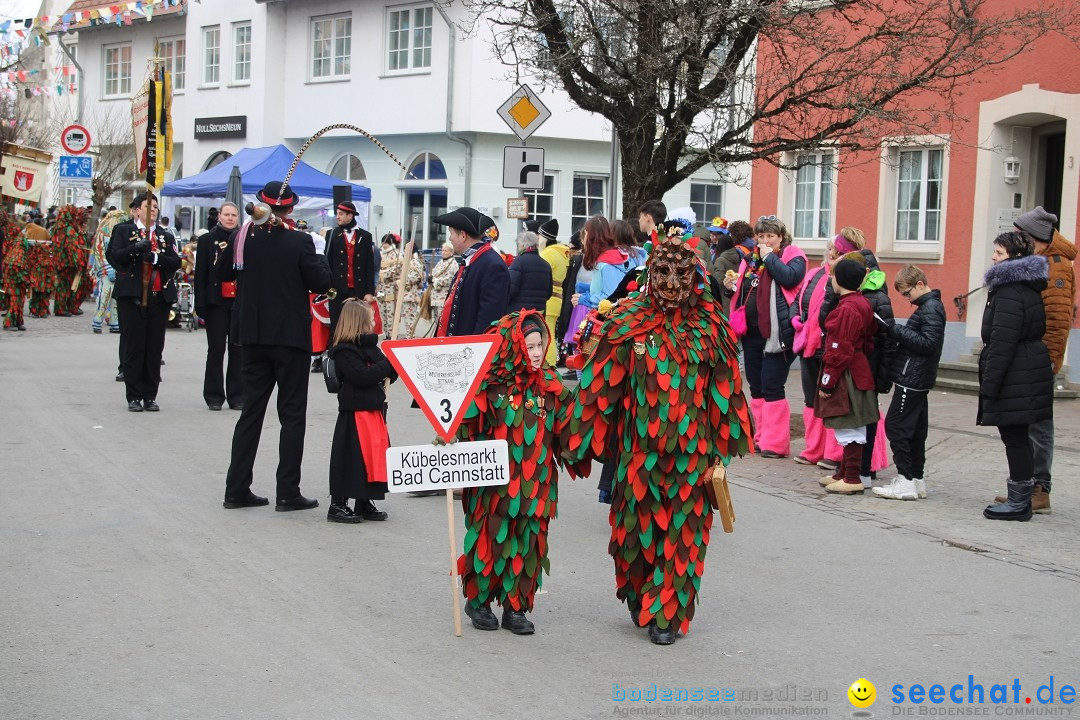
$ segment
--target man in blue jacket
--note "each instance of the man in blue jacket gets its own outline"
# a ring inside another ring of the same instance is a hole
[[[435,217],[433,222],[449,227],[448,239],[457,254],[465,259],[452,284],[439,321],[437,336],[444,337],[482,334],[492,323],[506,314],[509,300],[510,278],[508,269],[498,252],[493,249],[482,228],[493,226],[494,222],[473,208],[464,207]]]

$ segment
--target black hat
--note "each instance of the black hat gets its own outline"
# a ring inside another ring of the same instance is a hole
[[[866,276],[866,267],[855,259],[844,257],[836,263],[833,268],[833,272],[839,286],[845,289],[853,291],[857,291],[862,284]]]
[[[478,228],[481,232],[482,238],[491,241],[497,241],[499,238],[499,232],[496,222],[489,216],[481,213]]]
[[[335,209],[349,213],[354,215],[359,214],[353,202],[349,201],[345,201],[338,204]]]
[[[469,207],[462,207],[455,210],[438,216],[433,219],[434,223],[447,226],[465,232],[475,238],[479,238],[483,233],[481,226],[481,218],[485,217],[479,211]]]
[[[538,232],[541,236],[549,240],[556,240],[559,232],[559,224],[556,218],[552,218],[540,225]]]
[[[538,233],[540,226],[541,228],[542,221],[538,219],[524,221],[526,222],[524,224],[526,230],[531,232]]]
[[[279,181],[271,181],[266,184],[263,189],[257,193],[257,198],[262,202],[274,208],[287,208],[292,207],[298,203],[299,199],[297,195],[287,186],[283,187],[283,183]]]

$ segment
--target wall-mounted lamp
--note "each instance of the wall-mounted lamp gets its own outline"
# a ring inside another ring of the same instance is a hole
[[[1018,183],[1020,179],[1021,165],[1021,160],[1013,154],[1004,159],[1004,182],[1010,185]]]

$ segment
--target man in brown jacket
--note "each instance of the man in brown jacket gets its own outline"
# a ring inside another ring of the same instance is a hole
[[[1045,256],[1049,263],[1048,286],[1042,293],[1046,326],[1044,341],[1051,358],[1055,375],[1059,372],[1064,362],[1064,356],[1075,311],[1075,280],[1073,262],[1077,253],[1076,247],[1052,227],[1059,219],[1039,206],[1015,219],[1014,226],[1034,242],[1036,254]],[[1030,425],[1030,436],[1035,462],[1035,487],[1032,499],[1033,512],[1047,514],[1051,512],[1049,497],[1054,444],[1053,418]]]

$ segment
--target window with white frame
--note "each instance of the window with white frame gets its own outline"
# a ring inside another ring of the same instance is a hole
[[[387,20],[387,70],[391,72],[426,69],[431,67],[433,8],[429,6],[389,10]]]
[[[361,182],[366,180],[366,174],[363,166],[360,160],[354,155],[348,154],[339,158],[331,167],[329,174],[339,179],[351,182]]]
[[[185,90],[186,78],[186,41],[184,37],[162,38],[158,42],[158,54],[163,60],[164,69],[171,75],[173,91]]]
[[[202,28],[203,46],[203,84],[210,86],[220,84],[220,27],[216,25]]]
[[[697,182],[691,182],[690,189],[690,207],[695,213],[698,221],[708,223],[715,217],[723,215],[724,186],[720,184]]]
[[[233,83],[246,84],[251,81],[252,26],[249,22],[233,24],[234,51],[233,56]]]
[[[104,71],[103,76],[104,84],[103,97],[120,97],[130,95],[131,89],[132,57],[132,47],[130,43],[104,46]]]
[[[827,240],[833,233],[835,198],[835,154],[830,152],[815,152],[797,155],[795,159],[792,236],[797,240]]]
[[[348,78],[351,71],[351,43],[352,29],[351,14],[316,17],[311,19],[311,43],[312,53],[311,76],[312,80],[330,80]]]
[[[918,243],[923,244],[936,244],[941,241],[942,205],[944,182],[944,148],[897,148],[897,153],[894,238],[896,244]]]
[[[575,174],[573,178],[571,215],[572,219],[571,233],[582,229],[587,219],[593,215],[604,213],[606,177],[600,176]]]
[[[521,190],[521,196],[528,199],[529,220],[540,220],[544,221],[555,216],[555,176],[551,174],[545,174],[543,188],[538,190]]]

